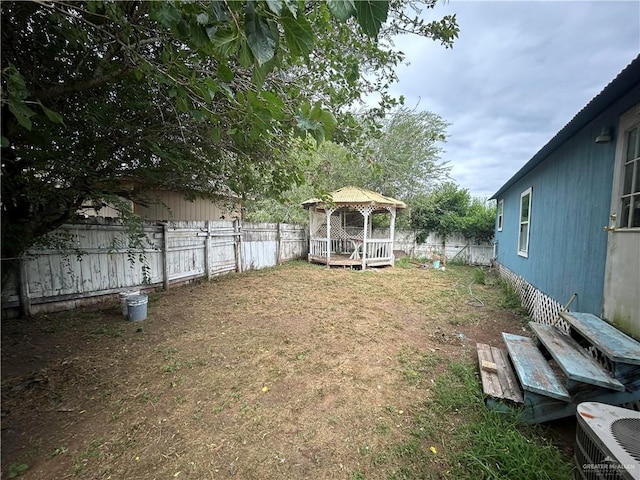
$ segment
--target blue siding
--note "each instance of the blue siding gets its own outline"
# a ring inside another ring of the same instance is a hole
[[[627,94],[570,138],[531,171],[498,197],[504,200],[504,219],[502,232],[496,231],[497,261],[561,304],[566,303],[573,293],[578,293],[571,310],[601,315],[602,311],[607,235],[602,228],[608,224],[611,210],[611,197],[615,158],[615,139],[607,144],[596,144],[595,140],[604,126],[617,129],[619,116],[640,101],[640,85]],[[529,254],[528,259],[517,255],[520,196],[528,187],[532,187]]]

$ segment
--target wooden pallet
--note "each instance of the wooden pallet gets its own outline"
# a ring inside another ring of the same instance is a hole
[[[477,350],[483,389],[486,394],[492,397],[507,400],[520,405],[525,401],[517,380],[511,367],[505,351],[485,344],[477,344]]]

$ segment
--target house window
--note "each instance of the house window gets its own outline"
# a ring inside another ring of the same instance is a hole
[[[530,224],[531,202],[531,197],[532,189],[530,188],[521,194],[520,209],[520,213],[518,245],[518,255],[528,258]]]
[[[498,231],[502,231],[503,227],[503,220],[504,200],[502,199],[498,201],[497,210],[497,229]]]
[[[639,144],[640,140],[640,125],[637,125],[626,133],[624,149],[624,161],[623,180],[621,200],[621,211],[620,228],[627,228],[640,227],[640,148]]]

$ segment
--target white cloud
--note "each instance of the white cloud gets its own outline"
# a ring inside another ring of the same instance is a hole
[[[488,197],[500,187],[623,69],[640,51],[640,2],[621,1],[599,2],[521,2],[469,2],[452,0],[424,13],[431,19],[456,12],[461,34],[452,49],[446,49],[436,42],[404,36],[396,40],[396,47],[404,52],[410,65],[398,68],[399,82],[393,89],[394,94],[406,96],[406,105],[436,112],[451,124],[443,158],[452,165],[452,174],[457,183],[475,196]]]

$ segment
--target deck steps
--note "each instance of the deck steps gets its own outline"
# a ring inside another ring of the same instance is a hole
[[[562,312],[561,317],[577,332],[612,361],[622,363],[640,365],[640,343],[620,331],[613,326],[594,315],[586,313],[568,312]]]
[[[576,381],[619,391],[624,391],[624,385],[614,378],[610,377],[588,352],[583,349],[576,341],[553,326],[530,322],[529,325],[539,340],[560,367],[568,379]]]
[[[535,424],[574,415],[578,404],[585,401],[593,401],[615,405],[640,401],[640,344],[600,318],[589,314],[563,312],[562,316],[568,326],[568,330],[533,322],[529,324],[534,338],[506,333],[502,334],[506,350],[483,344],[477,344],[477,352],[486,404],[490,409],[503,410],[515,405],[519,407],[521,422]]]
[[[515,371],[522,387],[525,391],[529,391],[560,400],[566,401],[570,401],[571,397],[564,384],[563,380],[558,377],[544,357],[542,353],[537,347],[535,341],[530,338],[507,333],[502,334],[510,358],[514,366]]]

